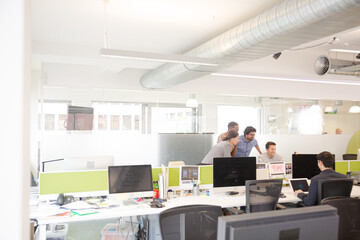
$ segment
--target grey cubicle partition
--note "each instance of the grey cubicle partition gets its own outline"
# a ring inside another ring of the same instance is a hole
[[[213,133],[206,133],[202,134],[158,134],[158,141],[159,165],[163,164],[167,166],[169,161],[184,161],[186,165],[193,165],[201,162],[204,157],[210,150],[215,143]]]

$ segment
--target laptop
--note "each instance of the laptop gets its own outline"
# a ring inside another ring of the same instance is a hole
[[[308,179],[306,178],[300,178],[296,179],[290,179],[290,181],[293,191],[300,190],[301,190],[306,193],[309,191]]]

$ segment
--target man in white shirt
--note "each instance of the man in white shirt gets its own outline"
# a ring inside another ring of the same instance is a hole
[[[278,162],[282,162],[284,161],[282,156],[277,154],[276,151],[276,143],[270,141],[266,143],[266,153],[261,154],[258,159],[258,163],[265,163]]]

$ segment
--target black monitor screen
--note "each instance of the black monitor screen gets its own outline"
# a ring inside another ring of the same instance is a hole
[[[129,165],[125,166],[109,166],[108,170],[109,190],[109,194],[118,193],[129,193],[134,192],[153,191],[152,176],[152,170],[151,165]]]
[[[320,170],[317,164],[317,154],[293,154],[292,157],[293,178],[306,178],[310,179],[314,176],[319,174]],[[335,171],[335,164],[334,162],[333,168]]]
[[[256,180],[256,157],[235,157],[233,158],[214,158],[213,165],[213,187],[222,187],[241,186],[245,186],[245,180]]]

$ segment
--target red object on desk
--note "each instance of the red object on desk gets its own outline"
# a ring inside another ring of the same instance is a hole
[[[159,190],[158,189],[154,189],[153,192],[153,198],[159,198]]]

